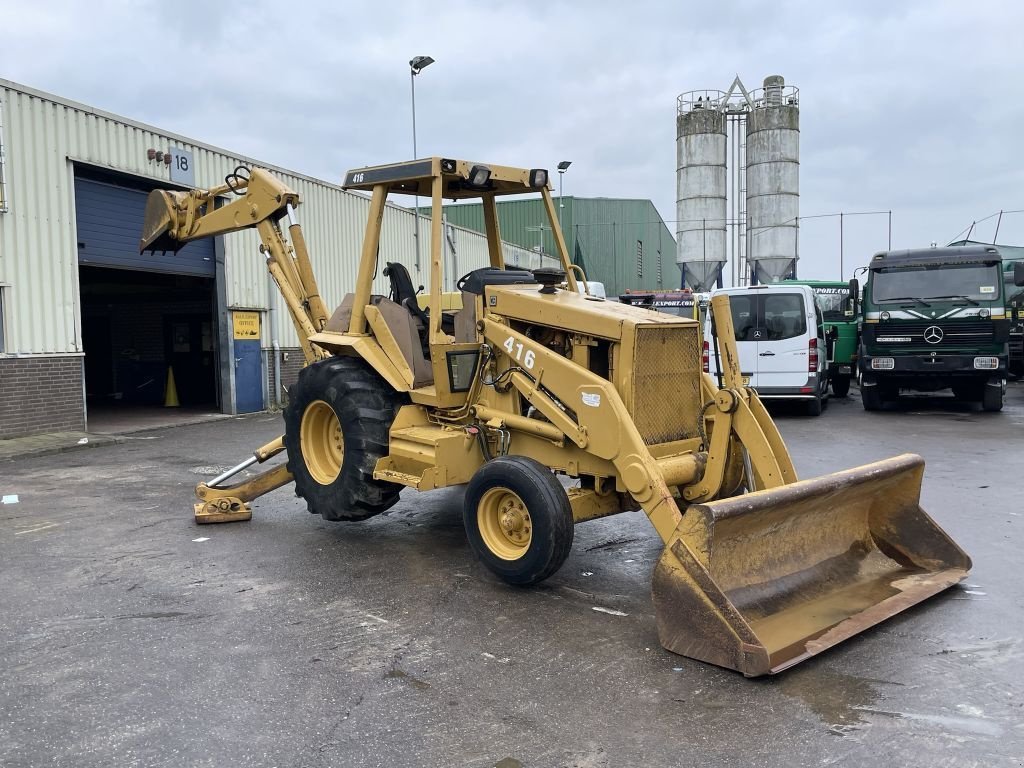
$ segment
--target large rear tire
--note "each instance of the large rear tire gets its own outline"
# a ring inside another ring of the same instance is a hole
[[[478,470],[467,486],[464,504],[464,522],[469,544],[483,564],[503,581],[520,587],[535,584],[551,576],[562,566],[570,551],[574,535],[574,520],[566,491],[550,469],[530,458],[519,456],[506,456],[493,459]]]
[[[284,412],[285,430],[284,442],[288,453],[288,468],[294,477],[296,494],[304,499],[310,512],[331,521],[354,521],[366,519],[387,510],[398,501],[401,485],[373,480],[373,472],[377,461],[388,454],[388,433],[398,408],[402,405],[402,397],[360,358],[332,357],[301,369],[297,383],[290,390],[290,401]]]
[[[838,375],[832,379],[831,384],[833,394],[838,397],[847,397],[850,387],[851,379],[849,375]]]

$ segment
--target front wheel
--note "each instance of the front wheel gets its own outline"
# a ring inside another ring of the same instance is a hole
[[[464,524],[469,544],[484,565],[506,583],[522,586],[532,585],[549,577],[561,567],[570,552],[574,534],[574,521],[567,493],[551,470],[529,457],[506,456],[493,459],[478,470],[467,486],[464,503]]]
[[[1002,410],[1003,406],[1003,386],[1002,381],[996,380],[985,383],[982,401],[982,406],[984,411],[991,412],[997,412]]]
[[[885,401],[882,395],[882,385],[878,382],[862,378],[860,385],[861,398],[863,407],[865,411],[878,411],[882,409]]]
[[[838,375],[832,379],[831,384],[833,394],[838,397],[845,397],[848,395],[850,387],[851,379],[849,375]]]

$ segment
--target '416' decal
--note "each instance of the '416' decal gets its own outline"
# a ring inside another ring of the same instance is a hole
[[[533,370],[535,363],[535,353],[531,350],[524,350],[524,345],[515,341],[514,337],[509,337],[502,345],[509,355],[517,361],[522,363],[526,369]]]

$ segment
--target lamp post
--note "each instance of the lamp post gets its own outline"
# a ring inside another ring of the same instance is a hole
[[[571,161],[563,161],[558,162],[557,168],[559,176],[559,202],[558,219],[560,230],[561,228],[561,211],[564,207],[563,198],[563,182],[564,174],[571,164]],[[563,239],[564,237],[564,230],[563,232]]]
[[[411,95],[413,152],[413,160],[418,159],[416,128],[415,83],[415,77],[425,68],[436,61],[431,56],[415,56],[409,61],[410,71]],[[418,195],[414,195],[414,225],[415,263],[418,272],[421,264],[420,251],[419,221],[420,217],[418,206]]]

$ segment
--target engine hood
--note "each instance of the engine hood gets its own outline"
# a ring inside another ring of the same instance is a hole
[[[551,294],[541,294],[536,285],[487,286],[484,295],[485,314],[572,331],[580,332],[612,340],[621,340],[624,327],[642,325],[694,326],[696,321],[625,304],[612,300],[605,300],[589,297],[565,290],[557,290]]]

